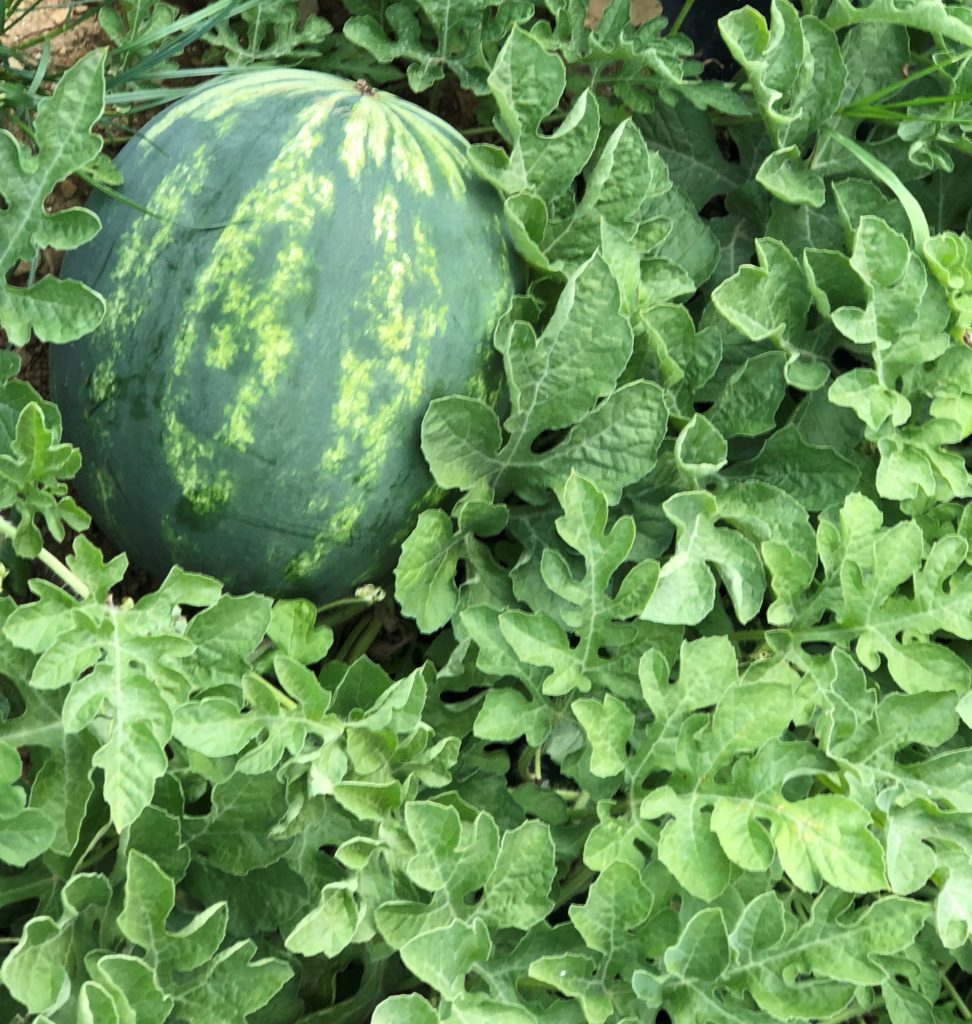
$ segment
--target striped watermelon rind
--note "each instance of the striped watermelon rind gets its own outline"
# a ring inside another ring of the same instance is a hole
[[[328,75],[300,70],[271,70],[228,77],[177,103],[154,119],[116,158],[131,205],[99,197],[90,204],[104,222],[98,238],[66,258],[63,272],[105,294],[109,309],[100,327],[83,341],[52,351],[51,386],[64,416],[65,434],[83,453],[78,492],[105,533],[145,568],[161,573],[174,563],[216,575],[234,589],[329,597],[388,572],[419,511],[439,499],[418,447],[421,418],[431,399],[456,392],[495,401],[500,379],[490,333],[515,289],[517,271],[496,195],[469,170],[464,139],[443,122],[408,102]]]

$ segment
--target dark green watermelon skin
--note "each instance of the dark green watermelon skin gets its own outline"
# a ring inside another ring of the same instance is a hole
[[[495,399],[499,377],[490,335],[514,290],[516,271],[496,194],[467,170],[464,141],[444,123],[405,101],[320,73],[278,69],[233,76],[174,105],[152,121],[117,157],[125,196],[150,214],[101,196],[89,204],[104,224],[94,242],[68,255],[62,274],[83,281],[107,297],[108,313],[98,329],[81,342],[51,350],[51,386],[64,418],[65,437],[82,450],[79,496],[107,536],[143,567],[160,575],[175,563],[219,577],[232,589],[329,598],[387,574],[419,511],[438,497],[419,448],[420,421],[431,399],[456,392]]]

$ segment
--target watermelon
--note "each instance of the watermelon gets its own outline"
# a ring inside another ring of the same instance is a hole
[[[148,571],[161,575],[173,564],[216,575],[230,588],[326,599],[387,575],[420,510],[440,499],[419,449],[420,420],[431,399],[456,392],[494,402],[501,381],[490,336],[517,286],[518,269],[505,231],[499,198],[469,170],[465,140],[443,121],[403,99],[320,72],[276,69],[228,76],[175,103],[152,120],[116,157],[128,203],[98,195],[90,204],[104,225],[92,243],[67,255],[62,272],[105,295],[108,313],[94,334],[51,352],[51,389],[63,415],[65,437],[81,449],[80,498],[106,536]]]

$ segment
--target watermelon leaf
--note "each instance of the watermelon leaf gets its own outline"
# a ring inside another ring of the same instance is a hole
[[[502,429],[494,411],[479,400],[456,396],[432,401],[422,423],[422,448],[436,481],[441,487],[485,488],[498,500],[515,491],[535,502],[561,487],[571,469],[585,476],[616,505],[625,486],[643,477],[654,464],[668,419],[661,388],[644,380],[614,388],[632,352],[631,328],[620,310],[619,286],[608,265],[597,253],[569,277],[552,316],[538,338],[529,324],[518,320],[496,342],[503,352],[511,394],[511,409]],[[406,613],[417,618],[422,629],[434,629],[443,624],[456,608],[459,593],[453,581],[459,561],[464,557],[462,528],[455,533],[446,514],[437,511],[425,513],[403,548],[396,573],[397,597]],[[567,431],[551,445],[537,445],[544,434]]]
[[[19,261],[33,261],[41,248],[72,249],[91,239],[100,228],[100,221],[92,212],[78,208],[51,214],[44,209],[44,202],[56,184],[73,173],[83,170],[99,156],[103,139],[91,130],[104,110],[104,73],[105,51],[95,51],[82,57],[63,77],[52,95],[39,102],[35,123],[37,153],[33,153],[6,131],[0,131],[0,192],[5,205],[0,210],[0,272],[6,277]],[[104,316],[105,304],[99,295],[83,284],[49,276],[22,288],[4,282],[0,291],[0,319],[11,343],[20,347],[28,342],[32,331],[43,341],[60,343],[76,339],[94,328]]]
[[[512,3],[495,0],[419,0],[416,4],[400,2],[382,6],[381,15],[361,14],[349,18],[343,29],[345,37],[383,64],[402,59],[409,61],[406,68],[410,89],[420,94],[443,79],[447,69],[455,74],[463,87],[479,94],[486,93],[486,77],[499,44],[513,26],[533,15],[534,4],[523,0]]]
[[[3,829],[0,833],[0,859],[8,864],[21,867],[38,857],[53,844],[56,836],[54,823],[39,809],[25,807],[26,795],[23,790],[15,785],[22,772],[21,760],[16,750],[7,743],[0,743],[0,814],[3,820]]]
[[[476,400],[456,398],[435,400],[424,418],[421,445],[439,486],[471,488],[484,476],[498,498],[513,490],[535,495],[538,485],[555,488],[570,465],[609,491],[616,503],[622,488],[647,473],[654,461],[667,419],[660,390],[643,381],[628,386],[634,391],[614,388],[632,352],[631,329],[621,311],[618,282],[603,259],[595,255],[569,277],[550,320],[538,338],[524,321],[515,321],[505,336],[496,337],[506,364],[512,408],[503,425],[508,435],[504,445],[495,413]],[[535,451],[542,433],[570,428],[564,439]]]
[[[42,517],[48,530],[59,542],[65,538],[65,525],[77,530],[84,529],[90,524],[90,518],[67,493],[66,479],[73,477],[80,466],[80,454],[74,446],[57,441],[60,434],[59,416],[49,427],[45,422],[45,410],[32,401],[20,413],[10,445],[11,454],[0,454],[0,503],[5,507],[16,505],[21,515],[20,522],[12,538],[14,550],[20,557],[31,558],[39,554],[42,544],[41,534],[35,522],[35,517]]]
[[[318,46],[333,33],[333,27],[327,19],[315,14],[309,14],[303,17],[297,0],[261,2],[243,9],[240,18],[245,29],[242,35],[225,20],[219,21],[207,38],[208,42],[223,49],[232,64],[248,64],[258,61],[271,61],[303,55],[312,56]]]

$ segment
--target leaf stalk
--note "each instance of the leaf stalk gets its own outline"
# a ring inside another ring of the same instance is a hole
[[[37,556],[38,560],[57,576],[82,600],[87,600],[91,595],[89,588],[68,566],[45,548],[41,549]],[[4,518],[0,516],[0,533],[12,541],[17,533],[16,527]]]
[[[972,1013],[963,999],[947,975],[943,973],[942,980],[943,986],[960,1016],[965,1020],[972,1020]]]

